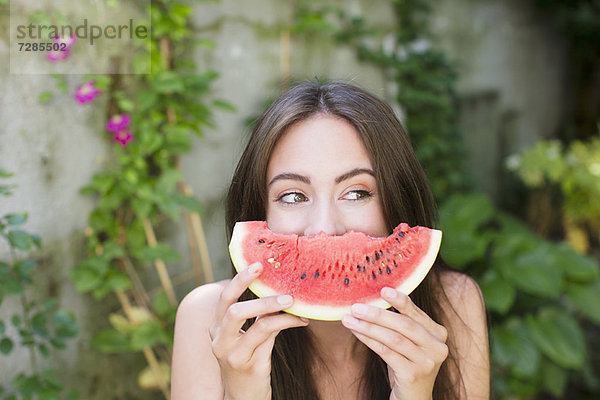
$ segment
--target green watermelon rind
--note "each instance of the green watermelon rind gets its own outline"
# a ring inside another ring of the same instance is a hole
[[[441,230],[429,229],[430,233],[429,248],[413,271],[410,276],[406,279],[395,289],[408,295],[421,283],[428,273],[435,261],[441,245],[442,234]],[[344,306],[334,306],[314,304],[307,303],[299,300],[294,300],[293,305],[282,311],[301,317],[318,320],[331,321],[341,320],[343,316],[351,313],[351,304]],[[242,244],[247,232],[246,225],[239,223],[235,225],[231,240],[229,247],[230,255],[234,267],[238,273],[247,269],[250,265],[243,256],[243,248]],[[257,279],[249,285],[249,289],[260,298],[282,294],[274,290]],[[384,309],[390,308],[392,306],[380,297],[372,301],[364,303],[369,305]]]

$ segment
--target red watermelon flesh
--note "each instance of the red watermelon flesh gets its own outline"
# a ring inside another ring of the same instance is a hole
[[[410,227],[405,222],[398,225],[389,237],[372,237],[360,232],[351,231],[335,237],[324,233],[308,236],[279,234],[272,232],[264,221],[239,222],[235,225],[229,248],[233,263],[238,273],[259,260],[263,266],[263,273],[248,287],[259,297],[290,293],[294,299],[294,305],[285,311],[306,318],[325,320],[338,320],[350,312],[351,305],[359,302],[386,308],[391,306],[380,297],[380,290],[387,285],[409,295],[425,277],[435,261],[441,242],[441,231],[419,226]]]

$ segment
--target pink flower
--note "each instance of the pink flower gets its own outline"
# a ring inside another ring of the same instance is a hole
[[[46,58],[51,62],[54,62],[67,59],[70,53],[70,49],[72,45],[76,42],[77,38],[75,35],[72,35],[68,37],[63,37],[55,36],[54,40],[60,47],[56,50],[53,49],[46,54]],[[66,46],[60,46],[64,44]]]
[[[130,116],[126,113],[118,114],[114,115],[107,121],[106,126],[107,130],[111,132],[117,132],[125,129],[129,127],[130,123]]]
[[[46,55],[46,57],[50,62],[54,62],[68,58],[70,52],[68,49],[63,51],[57,50],[58,51],[53,50],[49,51]]]
[[[74,96],[80,104],[84,104],[88,102],[92,101],[100,94],[100,90],[94,86],[94,81],[89,81],[79,86],[78,86]]]
[[[114,140],[120,143],[122,147],[125,147],[132,139],[133,141],[133,136],[131,132],[125,128],[114,133]]]

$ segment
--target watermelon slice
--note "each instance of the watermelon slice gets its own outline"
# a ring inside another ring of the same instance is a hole
[[[263,273],[248,287],[259,297],[286,294],[294,296],[294,303],[286,312],[311,319],[328,320],[340,320],[343,315],[350,313],[351,305],[358,302],[388,308],[389,304],[380,297],[380,290],[387,285],[407,294],[416,288],[425,277],[435,261],[441,242],[442,231],[419,226],[410,227],[405,222],[398,225],[389,237],[372,237],[360,232],[351,231],[339,236],[333,236],[322,233],[310,236],[286,235],[272,232],[264,221],[239,222],[235,225],[229,248],[234,266],[239,273],[258,260],[263,264]]]

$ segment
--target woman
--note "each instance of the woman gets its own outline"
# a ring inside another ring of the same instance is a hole
[[[189,293],[179,306],[176,323],[172,376],[173,400],[198,399],[323,399],[397,399],[488,399],[490,375],[485,311],[480,291],[473,280],[448,268],[439,257],[425,280],[409,297],[386,287],[380,293],[394,308],[385,310],[355,303],[351,313],[338,322],[309,320],[280,312],[294,303],[290,295],[258,299],[246,288],[260,274],[262,266],[257,263],[229,280],[202,286]],[[333,236],[350,230],[361,231],[373,236],[387,236],[399,222],[427,226],[434,224],[435,206],[423,170],[416,159],[407,135],[389,107],[371,94],[348,84],[307,82],[294,87],[275,101],[258,120],[236,170],[227,199],[226,216],[229,236],[236,221],[265,220],[273,231],[309,235],[322,231]]]

